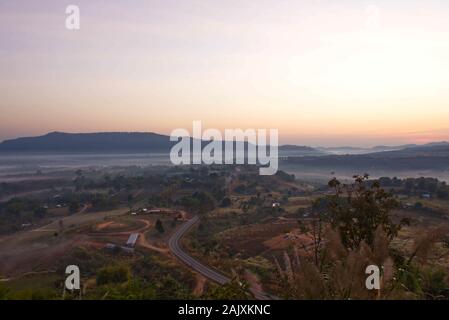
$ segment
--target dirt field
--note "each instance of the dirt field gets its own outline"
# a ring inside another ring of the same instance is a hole
[[[280,234],[269,239],[264,241],[263,244],[272,250],[285,250],[293,245],[299,248],[306,247],[310,246],[313,242],[310,238],[301,233],[299,229],[294,229],[287,233]]]

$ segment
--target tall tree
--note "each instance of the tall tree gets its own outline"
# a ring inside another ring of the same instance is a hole
[[[155,227],[158,232],[161,233],[161,234],[165,232],[165,229],[164,229],[162,221],[158,219],[156,222]]]
[[[354,176],[354,183],[347,185],[343,184],[335,178],[330,181],[328,185],[333,189],[333,194],[324,198],[328,202],[327,211],[327,217],[333,228],[339,231],[343,244],[348,248],[357,248],[363,240],[369,245],[373,245],[374,235],[379,226],[382,228],[390,240],[396,236],[402,225],[408,223],[406,219],[397,224],[393,222],[390,215],[391,211],[399,206],[399,201],[390,193],[381,188],[378,181],[368,181],[369,176],[366,174]]]

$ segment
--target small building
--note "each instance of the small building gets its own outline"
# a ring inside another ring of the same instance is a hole
[[[421,196],[421,198],[426,199],[430,199],[431,197],[432,196],[428,193],[423,193]]]
[[[272,205],[273,208],[277,208],[280,207],[280,203],[278,202],[273,202]]]
[[[138,239],[139,235],[138,233],[132,233],[129,237],[126,243],[126,246],[129,247],[134,247]]]

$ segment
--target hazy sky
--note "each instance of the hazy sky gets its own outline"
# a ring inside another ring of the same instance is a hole
[[[191,128],[192,120],[202,120],[205,127],[223,128],[278,128],[282,142],[312,145],[365,145],[390,144],[449,139],[449,1],[425,1],[403,0],[368,1],[358,0],[237,0],[163,0],[159,1],[137,0],[0,1],[0,140],[13,137],[41,134],[51,131],[83,132],[106,131],[154,131],[168,134],[175,128]],[[81,12],[81,30],[71,32],[65,28],[65,7],[70,4],[79,5]]]

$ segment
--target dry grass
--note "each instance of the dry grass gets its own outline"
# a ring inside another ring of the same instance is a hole
[[[283,268],[277,260],[276,263],[278,272],[283,282],[283,292],[287,298],[304,299],[384,299],[405,297],[392,288],[391,284],[395,270],[393,261],[389,254],[387,237],[379,228],[372,248],[363,243],[357,250],[350,251],[344,247],[338,233],[328,228],[325,237],[327,241],[322,252],[321,259],[318,265],[311,259],[299,255],[297,247],[292,255],[284,254]],[[368,265],[382,266],[381,290],[367,290],[365,285],[366,277],[365,270]]]

